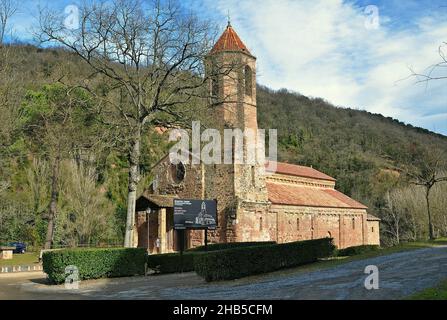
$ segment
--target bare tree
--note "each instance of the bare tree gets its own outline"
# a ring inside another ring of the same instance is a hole
[[[447,78],[446,67],[447,69],[447,42],[443,42],[438,48],[438,54],[440,58],[440,61],[432,65],[425,69],[425,72],[421,73],[417,72],[410,68],[411,74],[412,77],[416,77],[418,83],[431,81],[434,80],[446,80]]]
[[[50,191],[49,193],[50,186],[48,177],[50,176],[48,161],[39,157],[34,157],[31,163],[30,162],[30,167],[26,169],[27,182],[27,186],[29,190],[30,196],[30,202],[32,203],[33,211],[34,215],[39,215],[43,213],[48,208]]]
[[[421,207],[423,207],[423,200],[419,192],[415,186],[410,186],[408,187],[399,187],[386,191],[384,198],[386,206],[381,212],[380,218],[381,217],[383,226],[382,230],[385,235],[384,240],[387,239],[394,245],[401,243],[403,241],[413,241],[417,239],[418,225],[416,220]]]
[[[89,130],[94,126],[89,125],[91,99],[82,89],[70,90],[61,84],[44,86],[41,91],[30,91],[23,103],[21,110],[21,121],[23,125],[23,132],[30,144],[31,149],[35,154],[39,154],[49,162],[50,188],[50,196],[48,210],[46,217],[48,222],[45,245],[46,249],[51,248],[53,241],[55,219],[57,215],[60,189],[61,162],[70,156],[73,151],[82,148],[94,148],[99,142],[93,131]]]
[[[410,183],[421,186],[425,188],[425,197],[428,222],[428,226],[429,236],[431,240],[435,239],[434,228],[430,204],[430,193],[433,187],[438,183],[443,181],[447,181],[447,176],[443,172],[445,169],[445,153],[439,150],[420,150],[415,159],[414,165],[409,168],[406,173],[410,178]]]
[[[42,10],[40,17],[40,41],[45,42],[54,42],[72,51],[92,68],[92,76],[81,85],[101,97],[114,111],[113,116],[109,116],[107,120],[110,126],[123,133],[129,165],[127,218],[124,244],[127,248],[133,246],[135,224],[134,217],[138,184],[140,180],[140,170],[141,142],[143,130],[148,126],[158,126],[171,127],[185,125],[186,120],[198,114],[196,107],[205,95],[208,82],[205,76],[203,60],[209,51],[212,40],[209,23],[200,21],[195,17],[185,13],[168,1],[155,1],[151,4],[137,0],[115,0],[106,3],[100,2],[83,5],[79,11],[79,28],[74,30],[64,25],[64,17],[48,10]],[[92,87],[91,79],[95,76],[102,77],[102,91],[99,95]]]
[[[392,199],[390,195],[390,191],[387,191],[385,197],[386,203],[386,207],[382,216],[382,221],[385,226],[384,232],[388,234],[389,238],[392,240],[393,244],[399,244],[401,240],[401,226],[403,218],[402,212],[399,208],[395,208],[394,203],[396,202]]]
[[[430,194],[431,198],[431,206],[435,222],[435,225],[443,237],[447,235],[447,199],[446,195],[447,191],[447,183],[441,183],[434,186]],[[444,172],[439,175],[447,176],[447,171]]]
[[[7,24],[10,18],[16,13],[17,9],[16,2],[12,0],[0,0],[0,44],[3,44],[4,37],[7,29]]]
[[[8,147],[13,144],[17,136],[17,131],[20,125],[18,124],[20,100],[22,97],[22,89],[16,84],[22,80],[14,66],[16,62],[13,49],[8,46],[1,46],[0,42],[0,115],[1,113],[0,122],[0,176],[3,176],[2,172],[5,167],[5,163],[10,159],[8,153]]]
[[[110,235],[114,219],[112,208],[100,186],[97,185],[98,178],[96,168],[87,164],[73,160],[63,162],[64,174],[62,178],[63,182],[61,189],[61,193],[64,198],[64,205],[59,216],[60,220],[64,221],[65,229],[62,236],[64,241],[73,245],[77,243],[89,245],[99,240],[109,240]]]

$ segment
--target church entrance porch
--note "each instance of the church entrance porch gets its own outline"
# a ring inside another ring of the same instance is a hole
[[[173,198],[168,196],[146,195],[148,196],[142,195],[137,201],[136,220],[136,226],[138,241],[138,247],[147,248],[149,254],[168,253],[178,251],[178,232],[174,229],[173,206]]]
[[[186,249],[203,245],[205,237],[204,230],[187,230],[183,232],[174,229],[174,214],[173,201],[176,196],[156,195],[145,192],[137,201],[135,218],[136,236],[135,242],[138,247],[145,248],[151,254],[179,252],[180,248],[180,235],[184,236],[183,242]]]

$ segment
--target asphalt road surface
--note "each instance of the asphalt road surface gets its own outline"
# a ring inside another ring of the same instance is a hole
[[[47,284],[43,272],[8,275],[0,275],[0,299],[199,299],[203,300],[214,299],[230,299],[234,300],[249,299],[400,299],[423,289],[437,285],[442,280],[447,279],[447,247],[437,247],[403,252],[362,260],[354,261],[326,269],[309,272],[289,270],[277,273],[231,281],[212,283],[206,283],[194,273],[164,275],[82,281],[76,290],[69,290],[62,286],[52,286]],[[379,271],[379,289],[367,290],[364,285],[367,275],[364,268],[369,265],[376,265]]]

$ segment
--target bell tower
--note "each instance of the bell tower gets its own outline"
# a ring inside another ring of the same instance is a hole
[[[256,96],[256,59],[250,52],[241,40],[229,22],[227,27],[208,55],[206,61],[209,78],[209,87],[211,99],[211,103],[219,115],[219,120],[223,120],[223,125],[227,128],[238,128],[242,130],[249,128],[257,131]]]
[[[231,153],[233,158],[228,163],[228,145],[221,149],[225,154],[222,158],[222,164],[206,168],[206,184],[211,194],[219,194],[218,204],[225,205],[225,213],[219,214],[219,218],[226,226],[226,241],[242,240],[236,231],[239,218],[246,214],[247,203],[252,208],[248,212],[259,212],[257,203],[264,209],[268,202],[263,165],[259,164],[256,158],[258,143],[257,135],[258,131],[256,100],[256,59],[241,40],[229,22],[227,27],[207,56],[205,62],[210,100],[211,113],[216,127],[225,132],[222,136],[222,143],[230,128],[235,135],[239,133],[243,134],[242,149],[242,157],[236,157],[236,137],[231,144]]]

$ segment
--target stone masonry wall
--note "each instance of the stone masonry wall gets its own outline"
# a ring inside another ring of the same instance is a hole
[[[367,221],[367,230],[368,228],[367,235],[367,240],[368,244],[373,245],[380,245],[379,225],[379,221],[373,220],[371,221]]]
[[[342,209],[302,207],[279,205],[271,205],[267,212],[262,212],[262,209],[257,210],[253,208],[247,207],[238,214],[237,225],[238,234],[237,241],[276,241],[280,243],[328,237],[332,237],[336,246],[340,248],[365,244],[364,230],[364,223],[366,215],[366,211],[361,209]]]
[[[217,199],[217,205],[218,225],[215,231],[209,231],[209,242],[211,243],[230,242],[234,237],[233,224],[233,220],[236,214],[236,205],[234,191],[234,182],[232,178],[234,174],[234,169],[233,165],[209,165],[205,166],[205,199]]]
[[[174,195],[180,198],[191,199],[202,199],[204,195],[203,178],[204,180],[203,164],[193,164],[190,158],[190,164],[184,164],[186,170],[184,180],[178,182],[173,178],[171,168],[171,163],[168,156],[159,162],[153,171],[154,174],[153,193],[161,195]],[[202,245],[204,241],[203,231],[197,230],[189,230],[186,235],[187,247],[190,247]],[[154,235],[154,242],[156,238]],[[156,235],[156,230],[154,230],[154,231]]]

